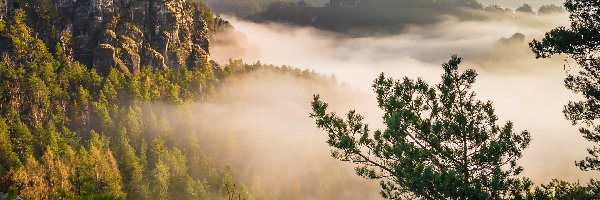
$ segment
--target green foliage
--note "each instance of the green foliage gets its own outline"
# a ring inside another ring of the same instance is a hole
[[[140,73],[128,76],[116,69],[111,69],[106,76],[101,76],[95,71],[73,60],[66,52],[70,52],[68,48],[57,43],[52,54],[26,23],[27,17],[24,10],[19,9],[14,12],[13,20],[0,29],[0,36],[10,43],[1,56],[0,69],[0,157],[0,193],[12,187],[18,195],[32,199],[207,199],[219,194],[220,179],[214,178],[219,176],[220,171],[204,152],[201,145],[197,144],[198,133],[183,127],[175,127],[178,120],[193,121],[189,118],[170,118],[160,107],[148,106],[153,103],[173,106],[177,110],[189,112],[184,105],[202,99],[211,94],[219,83],[211,65],[204,59],[191,69],[152,71],[150,66],[143,67]],[[185,137],[196,137],[195,143],[179,139]],[[204,173],[196,173],[193,169],[212,169]],[[52,1],[40,0],[30,3],[35,4]],[[149,146],[145,141],[154,141]]]
[[[587,185],[581,185],[579,182],[575,183],[570,183],[555,179],[549,183],[536,188],[534,191],[527,194],[526,198],[521,199],[551,200],[572,199],[596,199],[600,198],[600,184],[596,181],[592,181]]]
[[[515,12],[519,13],[534,14],[534,12],[532,8],[529,4],[523,4],[522,6],[516,9],[515,8]]]
[[[0,31],[5,31],[6,26],[6,22],[2,19],[0,19]]]
[[[192,5],[196,7],[196,10],[200,11],[199,12],[199,16],[206,24],[209,31],[216,32],[219,27],[219,23],[223,23],[222,19],[214,14],[212,9],[206,4],[200,0],[189,0],[189,1]]]
[[[600,126],[600,38],[597,36],[600,35],[600,15],[598,11],[600,8],[600,2],[592,0],[568,0],[564,5],[570,15],[571,26],[569,28],[563,27],[559,27],[548,32],[541,41],[533,40],[529,45],[535,54],[537,58],[546,58],[558,54],[564,54],[576,61],[576,66],[568,66],[574,68],[565,80],[565,86],[570,90],[577,94],[581,95],[584,99],[579,101],[571,101],[564,108],[563,112],[566,118],[571,121],[574,125],[581,125],[580,132],[587,140],[596,143],[595,147],[588,150],[589,156],[584,160],[576,164],[583,170],[600,170]]]
[[[325,7],[311,7],[298,1],[275,2],[261,11],[247,17],[251,20],[261,22],[277,22],[302,26],[308,26],[352,36],[379,35],[393,35],[406,30],[415,25],[431,25],[443,22],[444,16],[451,16],[459,20],[468,20],[509,19],[513,19],[513,12],[509,8],[509,12],[497,12],[505,9],[486,9],[476,0],[357,0],[331,0]]]
[[[6,184],[10,178],[8,175],[10,169],[15,168],[21,166],[21,162],[17,154],[13,150],[11,139],[9,132],[9,128],[4,119],[0,117],[0,160],[2,161],[0,164],[0,181],[5,184],[0,185],[0,188],[8,188],[8,185]]]
[[[541,6],[538,10],[538,14],[540,15],[549,14],[565,12],[564,8],[554,5],[543,5],[545,6]]]
[[[259,61],[253,64],[247,64],[240,60],[229,60],[229,63],[217,74],[219,78],[228,82],[234,82],[239,81],[240,76],[241,77],[268,75],[269,73],[273,73],[291,75],[298,78],[301,78],[310,80],[325,84],[337,84],[337,79],[333,76],[327,77],[313,71],[300,69],[288,66],[279,66],[269,65],[263,64]],[[263,72],[261,73],[255,73],[257,72]]]
[[[515,163],[521,157],[523,149],[527,147],[530,141],[529,132],[514,133],[511,121],[500,125],[490,101],[484,102],[475,99],[475,93],[470,91],[477,75],[473,69],[460,73],[457,69],[462,59],[454,56],[448,63],[443,64],[444,72],[441,82],[435,86],[430,86],[421,79],[413,80],[406,78],[396,81],[381,74],[375,81],[373,85],[379,107],[384,110],[385,130],[370,131],[369,126],[362,122],[363,117],[352,110],[343,119],[334,113],[327,113],[327,106],[316,94],[312,104],[313,112],[310,116],[315,119],[317,126],[328,133],[327,143],[334,148],[332,157],[357,164],[356,172],[361,176],[370,179],[381,179],[382,197],[390,199],[405,197],[432,199],[492,199],[507,198],[524,188],[517,188],[519,181],[516,177],[524,170]]]
[[[20,116],[13,110],[9,115],[9,124],[12,129],[10,129],[12,142],[13,150],[19,157],[22,160],[24,160],[28,157],[33,154],[33,137],[30,131],[28,126],[22,122]]]
[[[143,176],[143,167],[133,148],[130,144],[127,135],[126,129],[122,129],[119,136],[117,140],[118,143],[115,149],[116,155],[120,158],[118,161],[119,167],[124,180],[129,180],[124,183],[124,190],[127,194],[128,198],[133,199],[144,199],[148,198],[148,186]]]

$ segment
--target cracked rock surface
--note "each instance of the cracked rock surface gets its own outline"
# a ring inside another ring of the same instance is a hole
[[[53,36],[58,35],[66,36],[62,38],[44,38],[49,41],[53,40],[57,43],[68,38],[68,44],[71,45],[73,58],[88,66],[93,66],[100,74],[107,74],[112,67],[129,74],[139,73],[141,66],[149,66],[154,70],[162,70],[168,68],[193,67],[208,59],[209,43],[209,32],[207,22],[202,17],[202,8],[192,0],[47,0],[45,6],[52,17],[50,21],[36,20],[40,22],[32,25],[43,39],[45,35]],[[9,16],[14,9],[19,4],[19,0],[5,0],[0,11],[3,17]],[[43,19],[44,13],[40,11],[31,15]]]

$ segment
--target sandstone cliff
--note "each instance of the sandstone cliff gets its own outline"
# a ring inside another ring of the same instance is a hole
[[[105,74],[112,68],[116,68],[128,74],[138,73],[141,67],[147,65],[154,70],[161,70],[167,68],[196,67],[207,64],[209,47],[209,27],[216,22],[209,10],[198,0],[4,0],[1,5],[2,17],[9,21],[11,14],[16,8],[22,8],[27,11],[34,30],[49,44],[61,43],[65,46],[69,46],[73,58],[87,65],[96,68],[101,74]]]

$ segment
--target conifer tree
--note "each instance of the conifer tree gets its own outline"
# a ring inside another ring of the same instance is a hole
[[[377,95],[377,103],[385,113],[383,117],[385,129],[372,132],[367,124],[362,122],[363,117],[352,110],[343,118],[327,111],[328,106],[316,95],[312,103],[313,112],[310,116],[315,119],[317,126],[327,132],[328,138],[327,142],[332,148],[332,157],[357,164],[356,172],[365,178],[381,180],[381,193],[384,198],[395,199],[403,197],[430,199],[497,199],[508,198],[521,191],[517,177],[523,169],[515,163],[529,143],[531,137],[527,131],[515,133],[511,122],[499,123],[491,102],[475,100],[475,92],[471,91],[477,75],[475,70],[457,71],[462,59],[454,56],[448,62],[443,64],[444,73],[441,82],[435,86],[431,86],[421,79],[413,80],[407,77],[401,80],[388,79],[382,74],[374,81],[373,89]]]
[[[563,112],[566,118],[571,121],[574,125],[580,125],[580,133],[588,140],[595,143],[595,147],[588,149],[589,156],[576,164],[583,170],[600,170],[600,36],[600,3],[596,0],[567,0],[564,5],[566,9],[570,14],[569,18],[571,22],[570,27],[559,27],[547,32],[545,36],[541,41],[533,40],[529,45],[535,54],[537,58],[547,58],[557,54],[564,54],[575,60],[576,65],[569,65],[570,72],[564,81],[566,88],[583,97],[583,100],[569,102],[564,108]]]
[[[136,155],[134,148],[131,146],[126,134],[127,130],[123,128],[120,133],[117,141],[116,148],[116,154],[118,158],[118,165],[124,181],[124,191],[126,192],[129,199],[144,199],[148,198],[148,193],[149,191],[147,181],[144,177],[144,168],[139,159]]]

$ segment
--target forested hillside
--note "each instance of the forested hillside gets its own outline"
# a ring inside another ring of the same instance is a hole
[[[247,0],[0,0],[0,199],[161,199],[350,199],[600,199],[600,181],[596,181],[600,167],[599,94],[600,89],[598,3],[593,0],[567,0],[563,7],[549,5],[533,8],[527,3],[513,10],[496,5],[484,6],[476,0],[307,0],[303,1]],[[371,96],[356,86],[375,72],[385,71],[372,83]],[[456,52],[465,55],[465,64],[483,65],[463,70],[463,58],[456,55],[439,67],[440,56]],[[563,79],[566,70],[565,86],[576,98],[571,99],[553,83]],[[571,135],[551,134],[578,130],[582,140],[573,142]],[[563,156],[590,145],[582,158]],[[577,159],[572,166],[585,171],[577,174],[557,162],[571,162]],[[230,18],[238,30],[217,13],[237,15],[246,19]],[[246,64],[235,53],[248,54],[255,64]],[[552,106],[558,109],[564,104],[560,121],[555,120]],[[560,74],[542,67],[558,64]],[[532,59],[554,57],[545,63]],[[287,66],[288,61],[304,69]],[[407,75],[402,79],[385,76]],[[335,113],[349,109],[345,116]],[[211,49],[221,54],[211,57]],[[505,121],[504,116],[517,122]]]
[[[286,71],[308,78],[319,78],[317,74],[258,64],[252,65],[231,64],[222,68],[208,62],[208,43],[209,31],[216,32],[217,19],[202,3],[188,1],[152,2],[154,6],[173,12],[160,25],[170,24],[180,29],[178,35],[172,35],[170,27],[149,33],[149,27],[137,26],[127,15],[134,11],[124,5],[129,1],[122,1],[123,5],[110,5],[93,12],[81,12],[81,8],[69,10],[59,3],[40,1],[7,1],[0,22],[0,44],[2,51],[0,66],[0,183],[0,192],[32,199],[248,199],[253,197],[247,187],[237,181],[234,170],[225,163],[217,163],[202,147],[197,128],[182,128],[179,124],[193,122],[186,105],[211,97],[224,79],[257,70]],[[108,22],[102,20],[81,22],[86,18],[66,19],[67,15],[63,11],[94,15],[104,11],[102,17],[112,15]],[[151,106],[152,102],[170,105],[182,114],[174,118],[165,114],[167,108]],[[202,25],[199,35],[188,35],[192,30],[185,23]],[[96,24],[104,28],[84,30],[77,23]],[[172,5],[184,5],[179,9],[195,7],[191,10],[172,10]],[[189,21],[185,20],[185,13],[199,17]],[[127,6],[137,3],[151,4],[150,1],[137,1]],[[167,39],[166,45],[155,38]]]
[[[275,22],[301,26],[313,27],[323,30],[336,32],[355,37],[374,35],[391,35],[406,31],[415,26],[425,27],[442,23],[449,19],[455,19],[461,21],[485,21],[495,19],[504,19],[525,20],[533,17],[537,14],[527,3],[514,10],[496,5],[497,3],[485,6],[476,0],[445,0],[441,1],[423,0],[331,0],[324,6],[309,6],[302,1],[292,2],[279,2],[273,3],[263,11],[251,15],[246,18],[256,22]],[[540,15],[564,12],[563,8],[552,5],[547,5],[539,9]]]
[[[210,5],[213,10],[218,13],[230,15],[234,15],[240,17],[245,17],[252,14],[263,11],[268,8],[271,4],[275,3],[284,2],[280,0],[202,0]],[[303,4],[309,6],[319,7],[325,5],[329,0],[302,0]]]

